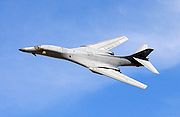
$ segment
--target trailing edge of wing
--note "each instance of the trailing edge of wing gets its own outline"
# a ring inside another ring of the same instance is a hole
[[[98,68],[89,68],[90,70],[96,73],[98,73],[104,75],[105,75],[112,78],[128,84],[135,86],[142,89],[146,89],[147,87],[148,86],[144,84],[129,77],[117,71],[112,69]]]
[[[94,44],[88,45],[85,47],[91,47],[97,49],[106,50],[110,50],[115,47],[123,43],[128,40],[128,38],[124,36],[120,36],[122,37],[119,37],[109,40],[101,42]]]

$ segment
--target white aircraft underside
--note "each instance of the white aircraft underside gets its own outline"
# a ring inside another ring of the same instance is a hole
[[[95,44],[87,45],[76,48],[72,48],[70,49],[57,46],[49,45],[43,45],[31,47],[28,47],[20,49],[19,50],[24,52],[31,53],[35,56],[37,54],[56,58],[68,60],[81,65],[87,68],[93,72],[96,73],[107,76],[125,83],[144,89],[148,86],[144,84],[129,77],[125,75],[120,72],[119,66],[134,66],[138,67],[140,66],[144,66],[151,71],[155,73],[160,74],[159,73],[156,69],[149,61],[147,57],[153,50],[154,49],[149,48],[146,44],[141,47],[136,53],[129,56],[114,56],[114,53],[110,50],[113,48],[123,43],[128,40],[128,38],[124,36],[120,36],[122,37],[117,37],[117,38],[102,42]]]

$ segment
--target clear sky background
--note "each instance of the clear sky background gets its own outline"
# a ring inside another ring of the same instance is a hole
[[[180,117],[180,77],[179,73],[180,65],[180,0],[0,0],[0,93],[0,117],[81,117],[101,117],[120,117],[118,116],[129,117],[135,116],[142,117]],[[146,90],[139,89],[134,87],[103,76],[97,75],[78,65],[66,61],[39,56],[35,57],[29,54],[18,51],[18,49],[22,47],[46,44],[50,44],[67,47],[77,47],[81,45],[93,43],[116,37],[117,36],[126,35],[130,40],[113,50],[117,55],[129,55],[136,51],[137,48],[144,43],[147,43],[156,50],[150,55],[150,59],[160,72],[160,75],[156,75],[144,68],[121,67],[121,71],[127,75],[141,81],[149,86]]]

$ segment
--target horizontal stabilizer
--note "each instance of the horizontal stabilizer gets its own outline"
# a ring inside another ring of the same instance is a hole
[[[144,60],[137,58],[133,57],[134,59],[140,63],[145,67],[154,73],[159,74],[159,73],[156,69],[148,60]]]

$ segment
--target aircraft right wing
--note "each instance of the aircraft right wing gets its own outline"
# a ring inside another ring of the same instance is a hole
[[[119,37],[109,40],[101,42],[94,44],[87,45],[84,47],[89,47],[102,50],[107,50],[105,51],[110,50],[115,47],[123,43],[128,40],[128,38],[124,36],[120,36],[122,37]]]
[[[146,89],[147,87],[148,86],[144,84],[129,77],[125,75],[114,69],[108,68],[95,67],[93,68],[89,68],[92,72],[107,76],[120,81],[126,83],[137,87],[142,89]]]

